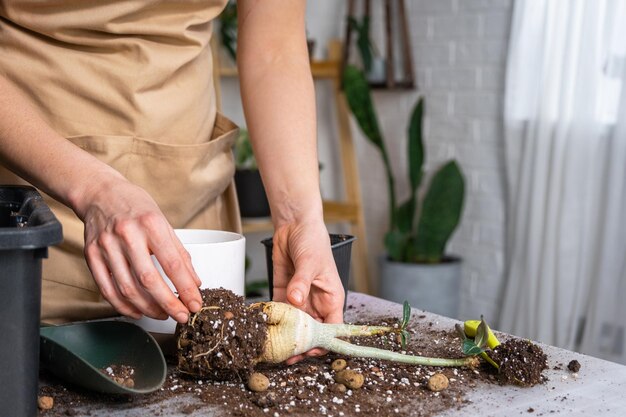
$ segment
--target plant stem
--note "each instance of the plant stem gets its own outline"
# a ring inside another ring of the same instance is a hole
[[[479,362],[477,358],[473,356],[455,359],[437,358],[407,355],[399,353],[371,347],[355,345],[339,339],[333,338],[325,339],[323,348],[341,354],[353,357],[365,357],[415,365],[437,366],[446,367],[468,367],[472,368],[477,366]]]
[[[390,207],[390,219],[389,230],[394,230],[396,226],[396,215],[397,207],[395,191],[395,180],[385,145],[381,143],[380,149],[385,167],[387,176],[389,197]]]
[[[499,365],[494,361],[490,358],[486,352],[482,352],[481,355],[482,358],[494,367],[499,370]]]
[[[335,337],[342,337],[365,336],[371,336],[389,333],[399,333],[401,329],[388,326],[372,326],[362,325],[340,324],[324,324],[325,327],[330,329],[329,334]]]

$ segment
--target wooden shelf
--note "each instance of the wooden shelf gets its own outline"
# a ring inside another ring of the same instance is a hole
[[[311,61],[311,71],[314,78],[326,78],[330,79],[339,77],[340,65],[338,61],[326,60]],[[222,66],[218,68],[220,77],[238,77],[238,71],[235,66]]]
[[[273,225],[270,218],[242,218],[242,229],[243,233],[269,232],[273,231]]]
[[[325,223],[331,224],[347,222],[355,224],[359,221],[359,209],[358,205],[339,201],[324,201],[323,206]],[[272,231],[273,227],[270,217],[266,218],[242,218],[243,233],[248,233]]]

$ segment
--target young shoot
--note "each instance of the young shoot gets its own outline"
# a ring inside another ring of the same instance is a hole
[[[495,340],[497,346],[499,343],[484,320],[483,316],[481,316],[481,320],[476,327],[476,321],[466,321],[463,327],[458,323],[455,327],[462,339],[462,350],[465,355],[470,356],[480,355],[485,360],[497,369],[500,367],[488,356],[485,347],[492,348],[493,340]]]
[[[411,312],[411,308],[409,303],[405,300],[403,304],[403,317],[400,325],[400,329],[401,345],[403,350],[405,350],[409,340],[410,335],[407,329],[408,324],[410,320]]]

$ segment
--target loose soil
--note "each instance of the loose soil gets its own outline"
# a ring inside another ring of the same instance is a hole
[[[99,408],[115,405],[116,409],[133,409],[176,398],[179,413],[190,414],[207,406],[219,406],[225,416],[301,416],[322,415],[345,416],[377,415],[377,417],[396,416],[433,416],[447,409],[459,409],[470,403],[471,391],[479,384],[493,384],[496,390],[498,384],[507,383],[491,365],[485,364],[478,369],[445,368],[405,365],[370,359],[349,358],[331,353],[321,357],[309,358],[292,366],[260,364],[254,370],[263,374],[270,380],[266,391],[254,392],[248,388],[244,374],[252,368],[240,365],[237,372],[225,376],[223,368],[212,368],[206,377],[193,377],[171,365],[163,388],[152,394],[137,396],[122,395],[108,396],[82,392],[47,377],[52,384],[41,388],[40,394],[54,397],[55,405],[52,410],[40,411],[40,416],[60,416],[73,415],[78,407]],[[422,315],[414,315],[408,327],[411,338],[405,350],[409,354],[453,358],[462,356],[461,341],[454,328],[445,331],[433,329],[433,324]],[[351,338],[353,343],[398,351],[403,351],[396,335],[380,335],[371,337]],[[518,360],[504,360],[505,346],[517,347],[511,351],[519,358],[520,352],[536,352],[541,350],[538,346],[528,347],[525,340],[520,345],[517,338],[501,344],[498,358],[505,363],[517,363]],[[336,374],[346,370],[354,371],[363,376],[363,386],[358,389],[350,389],[336,381]],[[208,320],[209,328],[229,310],[235,317],[246,317],[250,323],[264,324],[257,314],[240,316],[232,303]],[[448,387],[440,392],[430,391],[428,381],[434,374],[444,374],[448,380]],[[399,318],[381,317],[361,324],[380,325],[395,325]],[[232,349],[234,341],[243,342],[251,339],[239,337],[228,341],[232,353],[228,358],[238,357]],[[241,342],[240,346],[247,355],[258,356],[257,347],[247,350]],[[184,353],[182,363],[189,367],[189,353]],[[173,365],[182,359],[178,357],[169,359]],[[546,367],[535,361],[540,373]],[[345,359],[345,369],[342,362],[332,363],[338,359]],[[222,300],[233,300],[222,294]],[[199,348],[195,354],[207,351]],[[216,330],[222,331],[220,324]],[[223,348],[221,344],[214,350]]]
[[[532,386],[544,382],[543,370],[547,368],[547,357],[541,348],[537,345],[528,340],[520,339],[511,339],[497,346],[489,355],[500,367],[498,377],[502,384],[510,384],[522,386]]]
[[[99,369],[103,374],[110,378],[117,383],[128,388],[134,388],[134,375],[135,371],[134,367],[125,365],[112,364],[112,365]]]

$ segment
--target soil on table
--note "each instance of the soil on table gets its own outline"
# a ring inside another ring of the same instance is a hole
[[[177,326],[178,366],[181,372],[214,380],[243,380],[250,374],[265,345],[267,334],[266,316],[259,307],[249,307],[245,305],[243,297],[235,295],[232,291],[222,289],[202,289],[203,307],[198,313],[192,314],[187,324]]]
[[[394,416],[434,416],[445,410],[460,409],[471,403],[472,392],[478,385],[491,384],[495,391],[502,382],[494,368],[486,363],[477,369],[433,367],[397,364],[380,360],[351,358],[331,353],[321,357],[309,358],[291,366],[264,364],[257,365],[254,371],[263,373],[270,381],[267,391],[253,392],[247,386],[245,380],[214,381],[206,377],[192,377],[171,366],[164,387],[152,394],[137,396],[123,395],[107,396],[81,392],[64,386],[60,382],[42,388],[40,394],[54,397],[55,405],[52,410],[40,411],[41,416],[55,416],[76,415],[74,410],[80,409],[83,416],[85,410],[115,407],[115,411],[145,407],[167,400],[176,400],[176,409],[158,413],[202,414],[205,407],[217,407],[210,410],[211,415],[252,417],[263,416],[309,416],[316,415],[349,416],[375,415],[379,417]],[[408,328],[411,337],[405,352],[409,354],[450,358],[462,357],[461,340],[453,327],[448,330],[434,330],[434,324],[423,315],[414,314]],[[364,376],[363,386],[358,389],[348,389],[335,381],[338,370],[331,365],[338,358],[345,359],[348,368]],[[352,343],[399,351],[403,351],[396,334],[351,338]],[[428,389],[428,381],[434,374],[444,374],[450,383],[445,390],[436,393]],[[396,325],[398,318],[379,317],[360,324],[381,325]],[[366,311],[366,306],[357,307],[349,305],[348,309],[359,311]],[[168,358],[177,364],[178,358]]]

